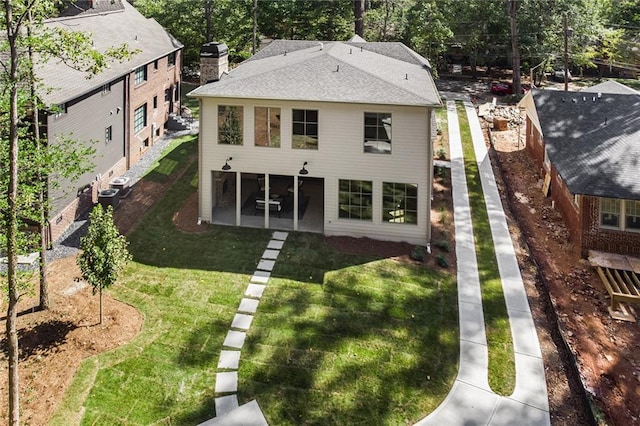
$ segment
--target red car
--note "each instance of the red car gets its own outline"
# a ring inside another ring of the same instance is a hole
[[[510,82],[491,82],[491,93],[498,95],[508,95],[513,94],[513,84]],[[526,94],[530,89],[524,85],[521,85],[521,94]]]

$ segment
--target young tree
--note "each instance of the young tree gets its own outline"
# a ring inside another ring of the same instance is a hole
[[[110,205],[105,211],[99,203],[92,211],[89,218],[90,223],[87,233],[81,240],[81,252],[77,258],[77,262],[82,272],[83,278],[92,285],[94,293],[98,290],[100,301],[100,325],[103,321],[103,308],[102,297],[103,289],[107,288],[114,284],[123,269],[131,258],[127,248],[128,242],[124,236],[120,234],[113,220],[113,210]]]

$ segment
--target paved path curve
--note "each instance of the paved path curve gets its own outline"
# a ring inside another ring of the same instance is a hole
[[[421,426],[430,425],[550,425],[550,419],[542,355],[519,269],[480,124],[475,109],[467,96],[452,94],[443,94],[447,99],[447,111],[451,161],[452,186],[456,243],[458,295],[460,331],[460,350],[459,371],[449,395],[435,411],[416,424]],[[476,158],[478,163],[505,299],[511,327],[515,354],[516,382],[513,394],[508,397],[499,396],[492,391],[488,383],[488,354],[471,216],[462,149],[460,130],[455,100],[462,100],[469,120]]]

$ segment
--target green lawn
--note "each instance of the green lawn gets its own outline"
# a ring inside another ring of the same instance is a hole
[[[257,398],[270,424],[398,424],[417,421],[436,407],[448,393],[456,374],[459,349],[455,277],[381,258],[347,255],[331,249],[320,234],[291,233],[282,251],[247,338],[240,362],[238,396],[241,403]],[[203,234],[179,233],[171,224],[172,215],[197,186],[197,143],[190,137],[176,142],[165,158],[145,179],[161,179],[175,172],[181,176],[149,212],[129,238],[134,259],[120,281],[108,293],[138,308],[145,317],[142,332],[128,345],[84,361],[51,424],[67,425],[82,414],[81,424],[96,425],[196,424],[213,416],[216,367],[222,344],[245,289],[271,234],[269,230],[213,226]]]
[[[483,308],[485,320],[485,326],[489,351],[489,384],[494,392],[506,396],[512,394],[515,384],[515,364],[510,325],[504,298],[485,201],[468,120],[465,108],[461,102],[456,102],[462,141],[464,160],[473,225],[479,276],[481,285]]]

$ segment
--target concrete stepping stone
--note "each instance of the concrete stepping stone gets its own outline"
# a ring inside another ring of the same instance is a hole
[[[277,240],[285,241],[289,233],[286,232],[277,231],[272,234],[272,239]]]
[[[221,372],[216,374],[215,392],[218,393],[237,392],[238,376],[237,370],[232,372]]]
[[[271,272],[273,269],[275,265],[275,261],[273,260],[269,260],[261,259],[258,264],[257,269]]]
[[[233,320],[231,327],[234,328],[243,330],[247,330],[250,328],[252,321],[254,317],[252,315],[240,314],[236,314]]]
[[[263,293],[266,286],[265,285],[257,284],[249,284],[245,293],[246,296],[248,296],[256,298],[261,298]]]
[[[259,302],[258,300],[254,299],[243,298],[238,309],[239,312],[252,313],[256,313]]]
[[[260,284],[267,284],[271,274],[270,272],[257,270],[258,271],[255,271],[250,281],[250,282]]]
[[[228,426],[232,425],[253,426],[269,426],[256,400],[253,400],[243,405],[220,417],[216,417],[202,423],[197,426]]]
[[[283,248],[284,242],[285,241],[277,240],[270,240],[268,244],[267,249],[276,250],[280,250]]]
[[[276,260],[280,252],[279,250],[275,250],[267,249],[263,252],[262,259],[267,259]]]
[[[228,395],[216,398],[215,399],[215,408],[217,417],[223,416],[238,408],[238,400],[236,394],[231,394],[233,395]]]
[[[239,351],[234,351],[222,350],[220,356],[219,361],[217,367],[219,369],[238,369],[240,356],[241,352]]]
[[[246,337],[246,333],[232,330],[230,330],[227,335],[224,341],[223,346],[241,349],[243,347],[244,341]]]

